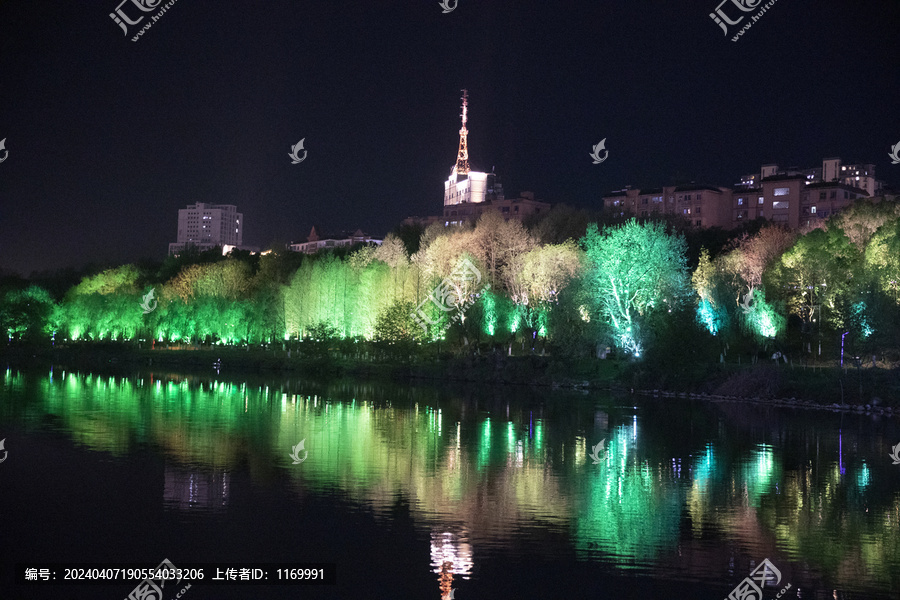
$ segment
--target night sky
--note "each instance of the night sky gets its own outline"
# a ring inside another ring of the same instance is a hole
[[[459,0],[454,11],[443,15],[438,0],[351,2],[178,0],[136,43],[130,40],[150,18],[124,32],[110,17],[120,0],[81,2],[0,0],[0,133],[9,155],[0,165],[0,270],[18,272],[163,257],[176,236],[177,210],[195,202],[235,204],[245,217],[244,243],[265,247],[274,241],[303,241],[313,224],[325,231],[362,230],[380,237],[409,215],[440,214],[443,186],[457,155],[461,87],[469,90],[469,153],[474,170],[496,169],[509,196],[529,189],[545,200],[599,208],[601,195],[628,184],[650,186],[686,181],[730,186],[765,163],[814,168],[826,157],[875,164],[877,177],[898,188],[900,165],[892,165],[887,153],[900,139],[900,1],[778,1],[736,42],[730,41],[749,16],[726,37],[709,16],[720,0],[681,2],[597,1],[562,2]],[[587,154],[604,137],[610,158],[596,166]],[[287,154],[304,137],[307,159],[294,166]],[[123,8],[133,19],[141,14],[129,1]]]

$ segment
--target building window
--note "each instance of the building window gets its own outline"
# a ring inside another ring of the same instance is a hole
[[[844,199],[848,199],[849,195],[850,194],[846,191],[844,191]]]
[[[820,192],[819,197],[820,200],[825,200],[827,196],[826,197],[826,192],[822,191],[824,192]]]
[[[641,217],[647,217],[648,215],[648,210],[647,212],[646,210],[641,212]]]
[[[789,194],[790,192],[790,188],[775,188],[774,193],[775,196],[784,196]]]
[[[644,205],[648,204],[648,199],[647,197],[643,197],[641,200]]]
[[[509,207],[501,207],[501,212],[504,213],[508,213],[509,211]]]
[[[773,209],[779,210],[780,209],[788,209],[789,207],[789,201],[777,201],[773,202]]]
[[[701,208],[702,207],[698,206],[694,208],[694,214],[700,214],[701,212]]]
[[[815,205],[811,207],[810,208],[810,213],[812,214],[816,214],[816,207]]]
[[[834,190],[830,192],[830,199],[835,199],[836,197],[836,190],[835,192]]]
[[[701,226],[701,222],[703,221],[699,220],[696,220],[696,226]]]
[[[691,210],[690,208],[687,208],[683,209],[683,214],[685,215],[689,215],[691,214]]]
[[[759,196],[758,199],[758,204],[760,205],[764,204],[764,198],[763,196]]]
[[[739,206],[743,206],[744,204],[745,199],[743,198],[738,198],[737,201],[737,205]]]

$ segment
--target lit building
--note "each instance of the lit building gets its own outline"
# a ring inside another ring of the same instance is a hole
[[[634,189],[629,186],[622,190],[616,191],[604,196],[604,209],[618,216],[632,215],[643,217],[658,215],[675,215],[680,216],[693,227],[731,227],[731,189],[692,184],[680,186],[671,186],[649,189]]]
[[[505,198],[500,178],[493,171],[489,173],[470,170],[467,146],[467,90],[463,90],[460,137],[457,160],[444,184],[443,214],[439,216],[411,217],[404,220],[405,225],[415,223],[426,225],[433,223],[442,223],[446,226],[457,225],[476,220],[483,213],[489,210],[496,210],[507,220],[511,218],[520,220],[526,216],[548,212],[552,206],[548,203],[536,200],[532,192],[522,192],[518,198],[512,199]]]
[[[289,245],[290,250],[309,254],[317,252],[324,249],[332,249],[344,247],[350,247],[356,244],[381,245],[383,240],[375,239],[365,234],[359,229],[351,235],[344,237],[332,236],[334,237],[321,238],[318,234],[315,227],[313,226],[306,242],[293,244]]]
[[[819,220],[825,219],[849,205],[857,199],[869,196],[865,190],[838,182],[810,182],[805,174],[775,175],[763,179],[759,187],[734,191],[733,222],[735,226],[744,221],[762,218],[794,228],[814,224]]]
[[[169,244],[169,254],[176,254],[191,246],[203,251],[219,246],[229,245],[240,248],[242,243],[243,215],[238,213],[236,205],[226,205],[198,203],[179,210],[177,236],[177,241]]]
[[[628,187],[603,196],[604,210],[618,216],[629,215],[647,217],[657,214],[678,215],[695,227],[719,227],[730,229],[744,222],[762,218],[794,228],[810,225],[827,218],[859,198],[872,197],[882,190],[882,183],[874,178],[874,165],[842,165],[839,158],[824,159],[821,168],[801,169],[794,167],[784,169],[775,164],[762,165],[759,174],[744,175],[734,188],[690,185],[642,190]]]
[[[864,190],[869,197],[878,195],[884,185],[875,178],[875,166],[871,164],[863,164],[843,165],[840,158],[828,158],[823,160],[822,168],[800,169],[796,167],[782,168],[774,164],[762,165],[759,175],[746,175],[742,177],[738,188],[757,188],[763,179],[775,176],[802,176],[807,184],[839,182],[852,187]]]

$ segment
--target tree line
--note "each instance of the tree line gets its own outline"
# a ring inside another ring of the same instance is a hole
[[[339,339],[426,343],[440,341],[457,348],[488,344],[540,348],[565,356],[605,356],[608,349],[640,360],[655,351],[677,352],[678,344],[722,349],[738,343],[765,349],[782,345],[811,352],[824,338],[829,344],[838,334],[857,349],[897,349],[900,303],[900,207],[894,202],[860,201],[816,227],[795,232],[763,221],[742,232],[696,231],[671,222],[646,219],[606,222],[587,212],[560,206],[538,222],[505,221],[498,212],[485,212],[475,224],[449,228],[435,224],[423,230],[401,229],[387,235],[382,245],[305,256],[278,246],[264,256],[235,252],[225,258],[212,252],[169,257],[161,266],[121,265],[90,274],[63,290],[33,281],[0,283],[0,327],[10,343],[153,340],[164,342],[251,344]],[[478,285],[466,284],[458,277],[460,264],[469,264]]]

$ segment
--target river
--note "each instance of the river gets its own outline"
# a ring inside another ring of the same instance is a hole
[[[682,598],[723,600],[755,572],[765,598],[888,599],[900,591],[900,468],[888,455],[900,438],[898,421],[880,417],[739,403],[569,392],[506,386],[475,386],[385,381],[315,381],[307,379],[145,371],[114,375],[52,369],[38,371],[0,370],[0,439],[5,439],[5,458],[0,464],[0,509],[3,515],[3,598],[124,599],[136,587],[133,580],[88,584],[13,583],[13,568],[43,563],[138,564],[153,568],[166,558],[174,565],[333,563],[334,585],[264,585],[194,581],[182,598],[453,598],[457,600],[492,598]],[[167,587],[165,600],[179,590]]]

